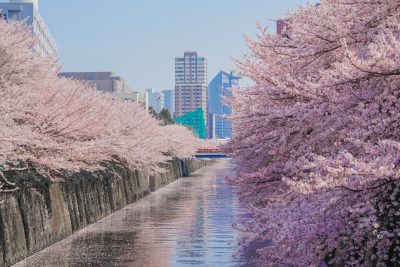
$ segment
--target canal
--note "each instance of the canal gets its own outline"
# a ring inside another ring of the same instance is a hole
[[[32,256],[13,266],[17,267],[38,266],[42,267],[51,266],[61,267],[66,266],[160,266],[250,266],[242,256],[232,257],[241,234],[231,227],[235,221],[246,216],[247,211],[240,202],[232,187],[224,183],[224,176],[232,174],[232,166],[229,159],[220,159],[212,166],[208,166],[194,173],[190,177],[181,179],[153,193],[131,205]]]

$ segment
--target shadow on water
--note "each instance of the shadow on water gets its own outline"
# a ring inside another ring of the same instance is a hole
[[[206,167],[187,178],[181,179],[175,182],[98,222],[57,243],[19,263],[14,267],[29,266],[55,266],[59,267],[66,266],[76,267],[81,266],[207,266],[254,266],[250,259],[254,255],[256,247],[245,249],[241,257],[232,257],[235,250],[241,234],[232,228],[232,224],[240,219],[248,216],[246,209],[239,201],[232,187],[224,183],[224,177],[232,173],[232,168],[229,159],[221,159],[213,166]]]

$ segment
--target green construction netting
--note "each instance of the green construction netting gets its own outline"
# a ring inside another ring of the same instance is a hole
[[[182,125],[191,127],[193,131],[198,137],[202,139],[206,139],[206,129],[203,109],[199,108],[191,112],[190,112],[183,116],[174,119],[175,122]]]

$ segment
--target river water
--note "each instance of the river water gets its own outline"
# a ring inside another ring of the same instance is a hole
[[[232,173],[232,167],[229,159],[221,159],[215,165],[204,167],[187,178],[183,178],[132,204],[104,219],[51,246],[19,263],[13,267],[38,266],[42,267],[53,266],[57,267],[68,266],[131,266],[145,267],[192,266],[251,266],[243,256],[233,256],[241,234],[232,228],[232,223],[248,214],[245,208],[240,202],[232,187],[224,183],[224,177]]]

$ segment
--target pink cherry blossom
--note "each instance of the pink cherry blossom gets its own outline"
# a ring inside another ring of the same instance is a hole
[[[260,32],[255,40],[248,39],[250,53],[238,64],[242,75],[254,80],[254,85],[248,88],[235,91],[232,101],[234,111],[231,119],[235,135],[227,148],[232,154],[237,165],[235,177],[228,178],[230,182],[238,186],[242,198],[247,201],[253,212],[252,219],[243,222],[241,228],[253,233],[245,245],[255,240],[269,241],[271,245],[259,250],[261,266],[317,266],[322,262],[337,263],[341,266],[398,266],[400,262],[400,96],[400,2],[396,0],[322,0],[318,6],[309,4],[289,14],[284,18],[288,25],[285,35],[270,34],[260,25]]]
[[[184,127],[176,126],[163,127],[140,106],[132,102],[125,102],[112,99],[111,95],[104,94],[80,82],[58,77],[60,67],[56,59],[41,57],[32,51],[36,41],[31,35],[31,31],[20,22],[0,20],[0,81],[0,191],[6,191],[13,187],[13,182],[4,177],[3,172],[16,167],[21,162],[25,162],[43,172],[56,171],[61,169],[74,171],[82,169],[91,170],[99,168],[102,161],[118,161],[133,169],[139,168],[152,170],[161,162],[174,158],[190,158],[203,143]]]

